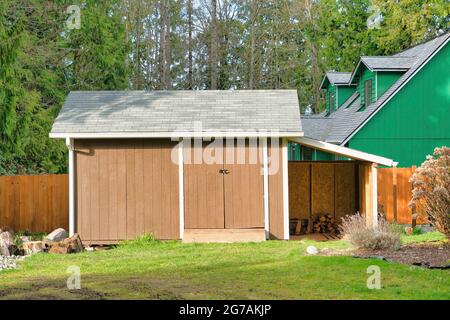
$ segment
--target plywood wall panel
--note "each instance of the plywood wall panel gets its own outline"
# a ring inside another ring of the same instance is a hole
[[[334,193],[334,163],[311,163],[311,186],[312,193],[311,197],[312,201],[312,215],[328,213],[331,214],[335,212]]]
[[[310,175],[311,169],[311,164],[302,162],[289,162],[288,166],[289,194],[289,206],[290,218],[304,219],[308,219],[310,215],[311,205],[311,199],[310,188],[311,179]]]
[[[355,214],[355,198],[356,200],[355,191],[355,163],[337,163],[334,165],[335,179],[335,218],[339,220],[341,218],[347,215]]]

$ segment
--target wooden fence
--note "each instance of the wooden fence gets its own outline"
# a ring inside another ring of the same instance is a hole
[[[62,174],[60,175],[11,176],[0,176],[0,227],[4,226],[8,226],[15,230],[27,230],[35,232],[49,232],[56,228],[60,227],[68,229],[68,174]]]
[[[412,221],[412,211],[408,206],[409,201],[411,200],[412,192],[412,185],[409,180],[416,168],[414,166],[410,168],[382,168],[378,169],[378,198],[379,210],[383,211],[388,221],[396,221],[402,224],[410,224]],[[418,220],[417,223],[423,223],[424,221]]]

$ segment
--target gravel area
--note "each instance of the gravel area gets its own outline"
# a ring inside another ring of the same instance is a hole
[[[0,255],[0,272],[5,269],[13,269],[17,268],[17,261],[23,260],[26,257],[22,256],[6,256]]]

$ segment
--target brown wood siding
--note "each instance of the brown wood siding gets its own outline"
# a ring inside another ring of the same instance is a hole
[[[172,162],[171,155],[175,143],[169,140],[155,139],[127,139],[125,140],[76,140],[75,145],[76,153],[76,176],[77,230],[84,241],[100,242],[132,239],[143,233],[153,233],[158,239],[179,239],[179,198],[178,165]]]
[[[269,233],[271,239],[284,239],[283,191],[283,171],[282,142],[280,138],[278,146],[270,144],[268,145],[269,168],[272,161],[278,161],[278,166],[277,170],[269,170],[268,184],[269,186]]]
[[[219,229],[227,228],[231,229],[248,228],[264,228],[263,191],[263,183],[262,166],[257,147],[242,143],[231,146],[223,140],[222,144],[227,146],[222,148],[220,143],[216,145],[216,149],[212,148],[211,142],[203,142],[201,147],[196,143],[186,141],[184,151],[185,165],[184,163],[185,223],[185,229]],[[213,163],[206,163],[205,159],[196,157],[195,154],[202,156],[205,150],[218,159]],[[218,171],[228,169],[230,174],[224,175]],[[251,155],[256,156],[255,163],[250,163]],[[232,159],[227,159],[227,154],[232,155]]]
[[[223,164],[205,164],[198,156],[202,155],[208,143],[204,141],[201,146],[194,143],[193,139],[190,148],[187,140],[184,145],[184,157],[185,161],[184,168],[184,191],[185,229],[224,228],[225,224],[224,217],[224,187],[223,176],[218,172],[223,168]],[[213,152],[212,156],[216,156]]]
[[[249,145],[248,140],[245,145],[243,143],[230,146],[227,144],[225,149],[230,152],[234,152],[234,161],[225,161],[224,168],[229,170],[229,174],[224,176],[225,194],[225,227],[230,229],[249,228],[264,228],[263,188],[264,174],[263,176],[262,150],[254,145]]]

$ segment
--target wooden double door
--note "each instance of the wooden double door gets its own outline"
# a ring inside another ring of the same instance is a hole
[[[217,229],[264,228],[263,192],[263,175],[262,148],[247,140],[216,140],[209,142],[193,140],[183,146],[184,150],[184,183],[185,229]]]

